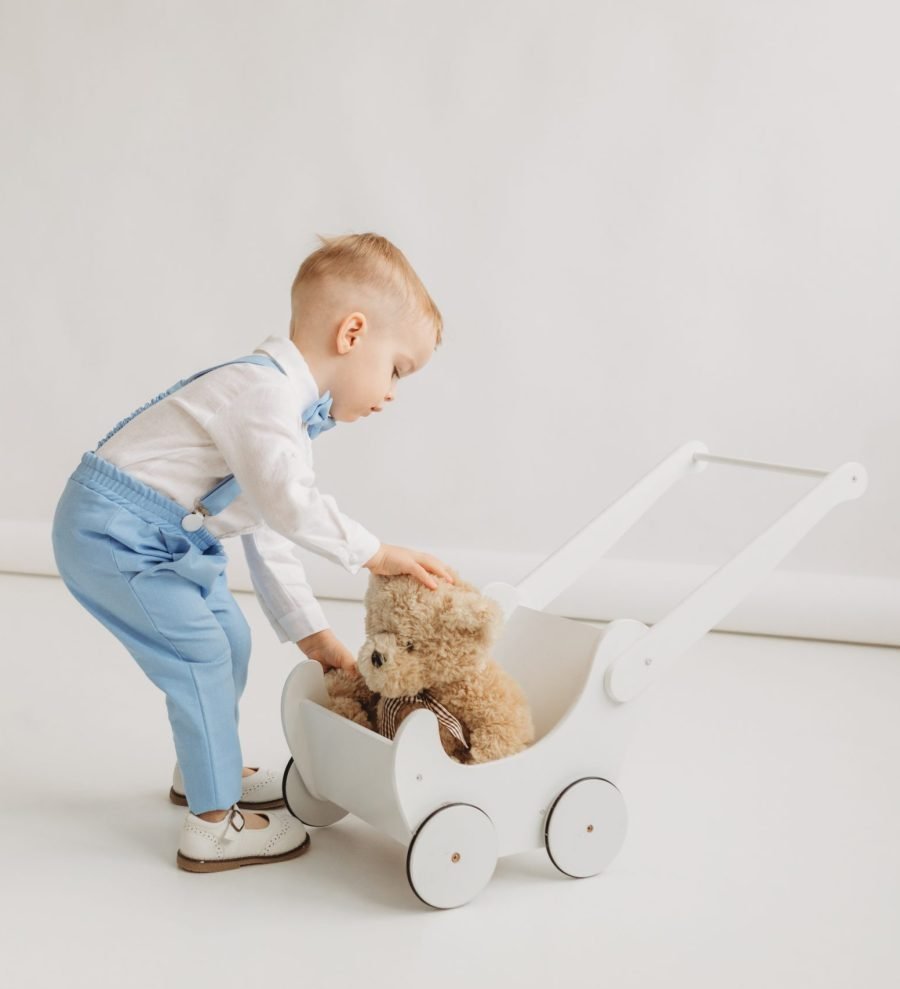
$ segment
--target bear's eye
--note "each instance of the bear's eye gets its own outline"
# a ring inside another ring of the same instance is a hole
[[[409,651],[413,651],[414,646],[412,642],[411,641],[407,641],[406,645],[406,649],[409,653]]]

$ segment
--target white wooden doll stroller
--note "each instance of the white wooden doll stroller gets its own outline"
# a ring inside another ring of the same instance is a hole
[[[325,827],[352,813],[407,846],[407,878],[414,893],[432,908],[456,907],[473,899],[490,880],[499,857],[545,846],[553,864],[567,876],[582,878],[599,874],[617,855],[626,833],[626,808],[617,783],[637,696],[655,678],[728,614],[833,506],[863,495],[868,480],[864,466],[850,461],[828,472],[710,455],[702,442],[689,442],[672,453],[516,585],[490,583],[481,590],[501,602],[506,619],[492,654],[521,684],[531,704],[536,733],[534,745],[508,758],[472,766],[451,761],[441,746],[436,715],[423,708],[409,714],[392,741],[329,710],[321,665],[302,659],[286,680],[282,697],[282,723],[291,755],[284,774],[283,795],[292,814],[309,826]],[[709,462],[816,477],[819,483],[758,537],[716,571],[660,621],[650,627],[633,619],[618,619],[601,628],[541,610],[592,565],[680,478],[706,469]]]

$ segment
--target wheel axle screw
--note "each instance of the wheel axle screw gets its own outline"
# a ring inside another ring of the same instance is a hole
[[[589,832],[593,832],[594,828],[593,824],[589,824],[587,827],[587,831]]]
[[[451,861],[455,863],[459,862],[461,858],[460,854],[457,852],[451,856]]]

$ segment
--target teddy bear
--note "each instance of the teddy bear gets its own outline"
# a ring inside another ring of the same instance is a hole
[[[534,741],[534,728],[528,701],[520,685],[490,656],[490,647],[502,626],[503,614],[500,604],[451,571],[453,582],[436,576],[437,589],[431,589],[410,575],[382,576],[371,573],[364,601],[366,638],[357,657],[358,677],[339,669],[329,670],[325,677],[331,710],[392,739],[408,713],[423,706],[433,711],[438,720],[441,743],[450,759],[462,763],[481,763],[518,753]]]

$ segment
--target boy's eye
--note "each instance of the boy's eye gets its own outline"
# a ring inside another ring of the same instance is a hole
[[[393,370],[393,375],[391,376],[399,378],[399,373],[397,367],[395,366]]]

